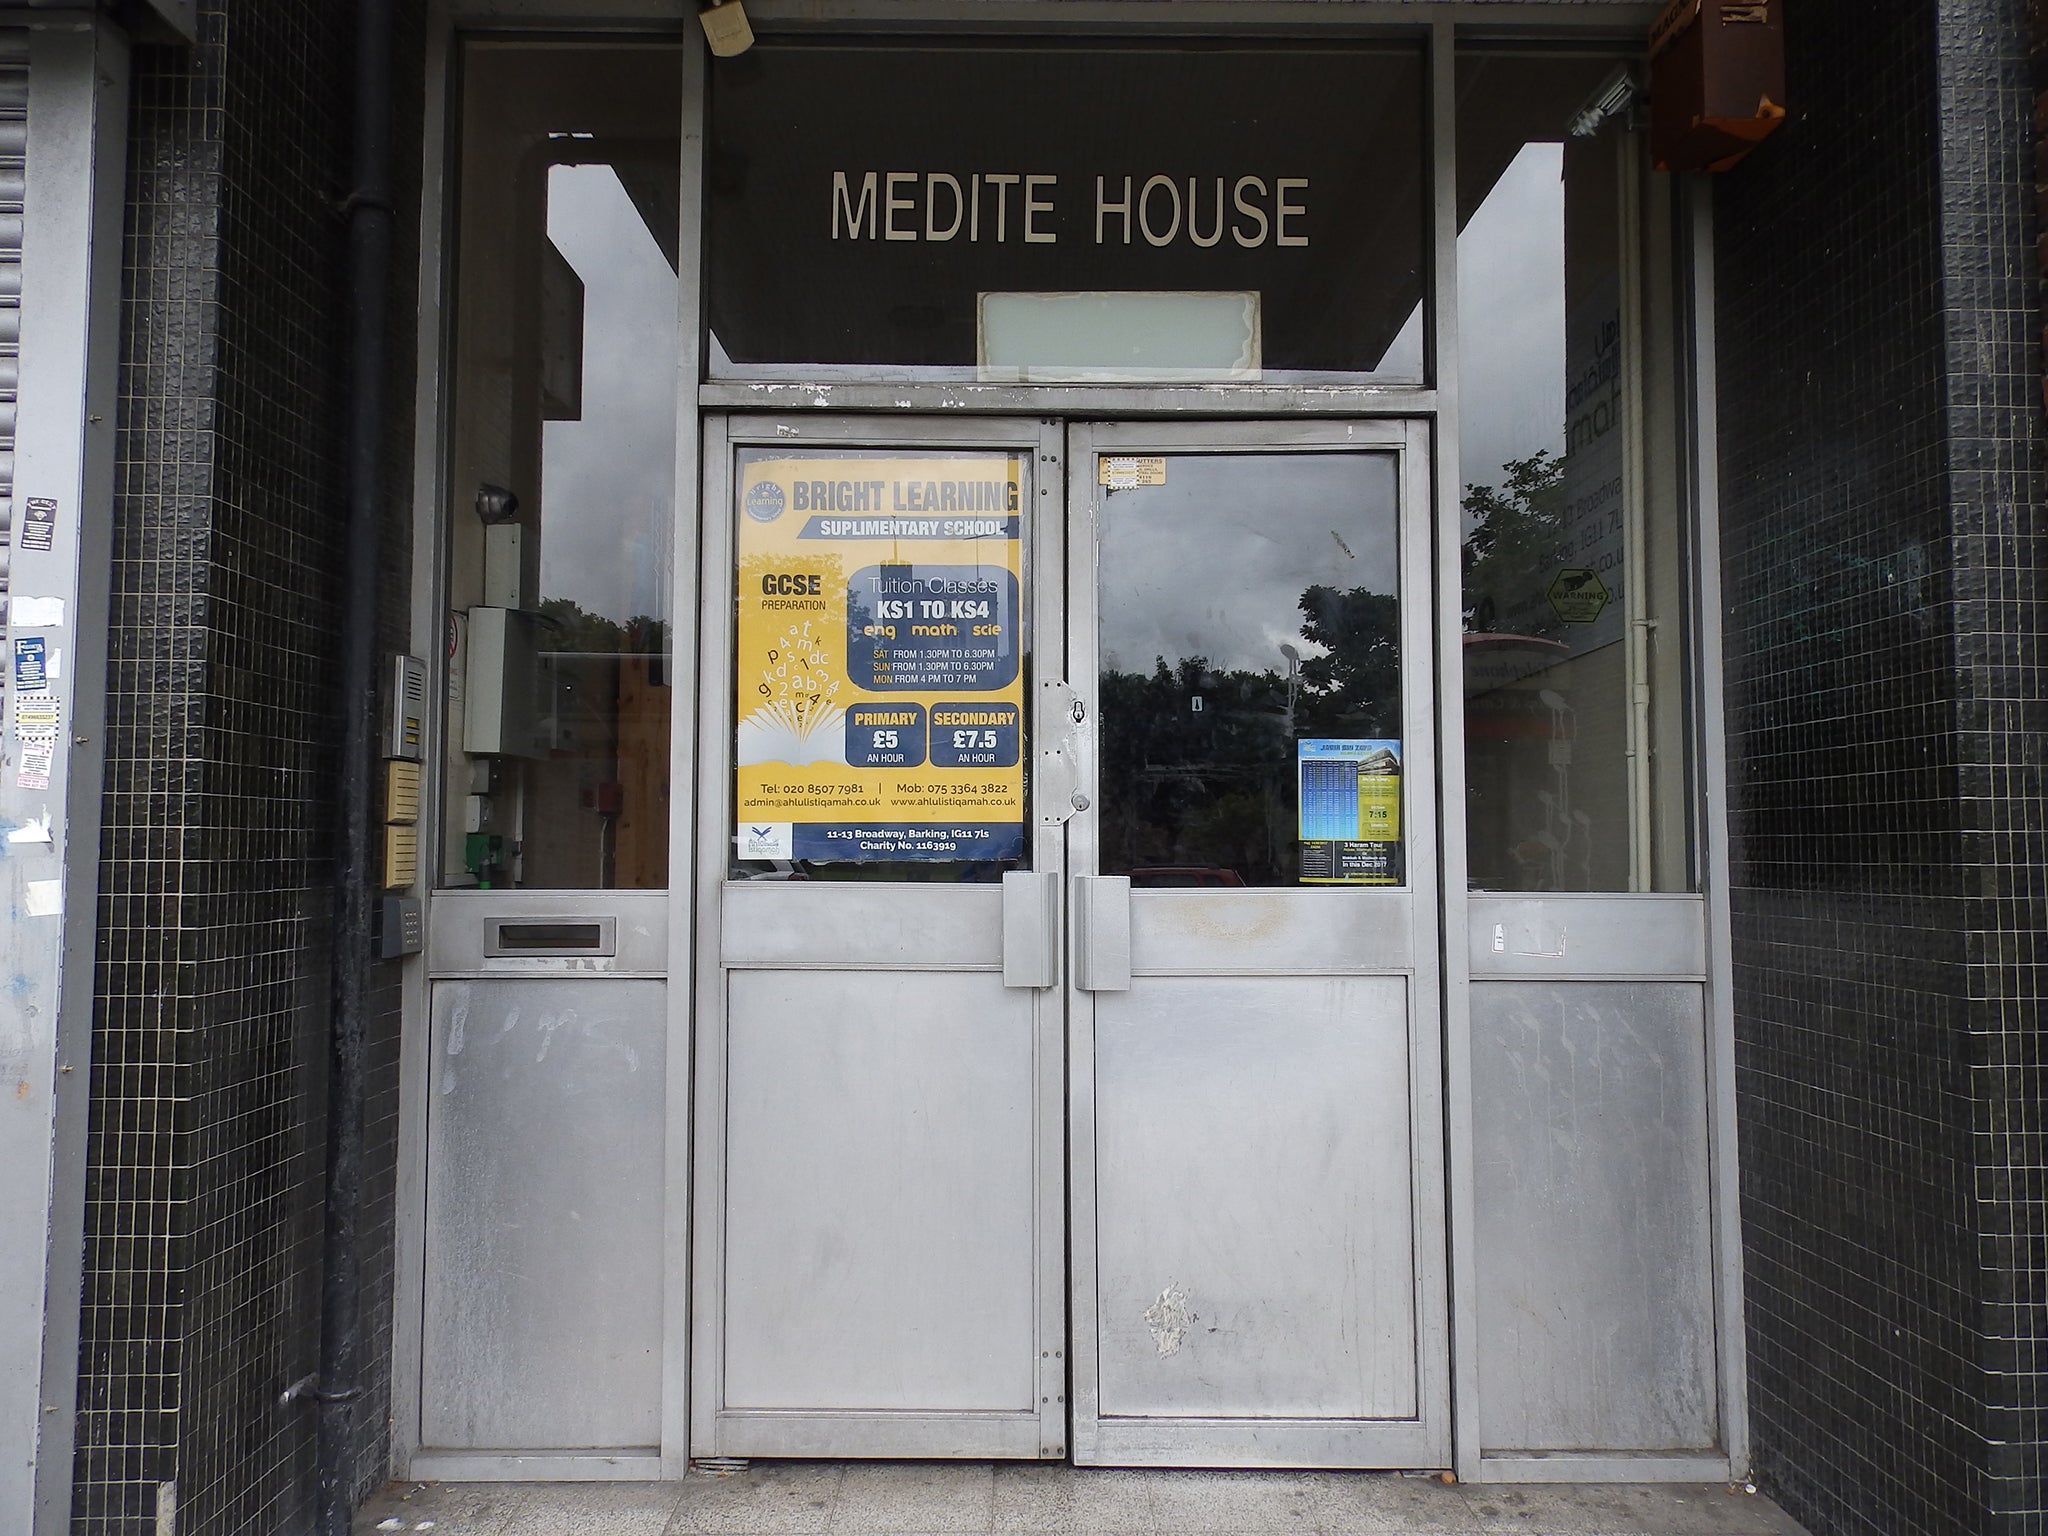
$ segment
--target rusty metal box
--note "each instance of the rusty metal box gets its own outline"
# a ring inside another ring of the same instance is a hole
[[[1721,171],[1734,165],[1777,127],[1786,114],[1782,0],[1671,0],[1652,30],[1650,75],[1651,148],[1656,168],[1671,171]]]

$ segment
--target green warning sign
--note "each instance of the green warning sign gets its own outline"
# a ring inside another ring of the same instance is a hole
[[[1562,568],[1547,591],[1548,602],[1561,620],[1568,624],[1592,624],[1597,620],[1609,601],[1611,595],[1595,570],[1585,568]]]

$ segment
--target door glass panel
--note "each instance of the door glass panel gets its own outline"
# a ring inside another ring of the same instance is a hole
[[[1404,884],[1397,463],[1390,453],[1194,454],[1098,457],[1100,621],[1101,871],[1129,875],[1135,886],[1208,888]]]
[[[1022,509],[1028,507],[1030,456],[1019,452],[748,448],[736,454],[736,617],[734,639],[735,878],[987,882],[1028,865],[1026,829],[1028,643]]]
[[[1627,301],[1632,277],[1653,275],[1625,193],[1642,171],[1636,143],[1620,118],[1578,137],[1568,131],[1617,61],[1505,53],[1464,55],[1458,63],[1460,353],[1466,814],[1470,885],[1489,890],[1681,890],[1690,888],[1687,776],[1691,756],[1685,704],[1684,567],[1668,384],[1647,368],[1632,386],[1631,363],[1649,343]]]
[[[680,52],[656,47],[554,48],[478,43],[466,49],[448,548],[449,668],[441,881],[448,885],[574,889],[666,887],[669,830],[670,628],[678,315]]]

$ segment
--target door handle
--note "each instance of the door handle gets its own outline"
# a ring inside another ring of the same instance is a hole
[[[1077,987],[1086,992],[1126,991],[1131,989],[1131,882],[1126,876],[1088,876],[1075,879],[1076,931],[1075,970]]]
[[[1012,871],[1004,873],[1002,885],[1003,981],[1004,987],[1037,989],[1056,986],[1060,978],[1060,877],[1052,872]]]

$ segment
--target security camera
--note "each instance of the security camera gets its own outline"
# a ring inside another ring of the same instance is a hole
[[[511,523],[516,519],[520,503],[515,493],[504,487],[489,483],[482,483],[475,494],[475,512],[485,526],[493,526]]]

